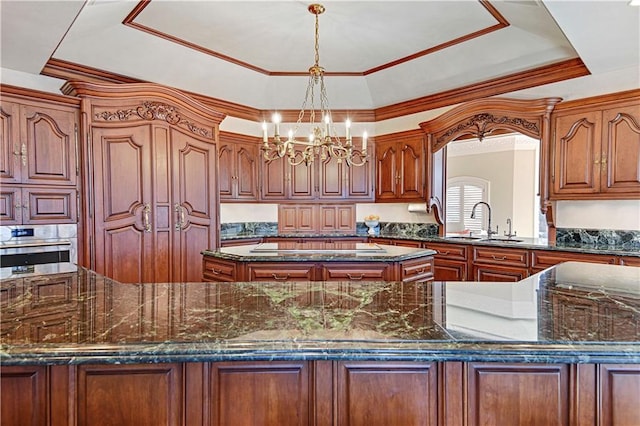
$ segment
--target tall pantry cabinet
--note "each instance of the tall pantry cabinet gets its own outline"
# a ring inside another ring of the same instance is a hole
[[[177,282],[200,281],[202,249],[217,248],[219,223],[217,178],[218,170],[216,147],[219,125],[225,115],[214,111],[176,90],[151,84],[121,84],[117,85],[70,82],[63,88],[65,92],[82,98],[81,108],[84,143],[86,197],[84,209],[87,226],[85,242],[85,256],[91,269],[122,282]]]

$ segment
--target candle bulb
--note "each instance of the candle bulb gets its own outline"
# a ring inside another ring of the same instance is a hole
[[[265,143],[266,144],[268,142],[267,127],[266,121],[263,121],[262,127],[263,133],[263,143]]]
[[[346,140],[349,144],[350,140],[350,127],[351,123],[349,119],[347,119],[345,123],[346,131]]]
[[[290,129],[288,132],[288,141],[293,141],[293,130]]]
[[[274,123],[275,127],[275,135],[278,136],[279,136],[279,122],[280,124],[281,117],[278,113],[274,113],[272,119]]]
[[[325,136],[329,136],[329,129],[330,119],[329,115],[325,115],[324,122],[325,120]]]
[[[367,143],[367,131],[363,132],[362,141],[362,151],[366,151]]]

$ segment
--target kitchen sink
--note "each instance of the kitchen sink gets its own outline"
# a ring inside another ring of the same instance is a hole
[[[473,241],[474,240],[481,240],[481,237],[463,236],[447,236],[446,239],[465,240]]]
[[[523,242],[523,240],[510,238],[512,239],[504,238],[490,238],[479,240],[482,242],[497,242],[501,243],[505,242],[510,243],[516,243]]]

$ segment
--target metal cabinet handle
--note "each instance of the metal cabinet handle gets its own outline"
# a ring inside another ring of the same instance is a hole
[[[364,274],[360,274],[360,275],[356,277],[351,275],[350,273],[347,273],[347,276],[352,280],[362,280],[364,278]]]
[[[284,276],[278,276],[277,274],[273,273],[272,276],[275,280],[287,280],[289,278],[289,274],[287,274]]]
[[[143,209],[143,224],[144,232],[149,233],[151,232],[150,214],[151,208],[149,203],[145,203]]]
[[[215,275],[219,275],[221,272],[222,271],[218,271],[214,268],[213,268],[208,269]]]
[[[444,255],[448,255],[449,253],[449,251],[437,251],[438,254]]]
[[[506,256],[498,257],[497,257],[493,255],[492,254],[492,259],[502,261],[502,260],[506,260],[507,258]]]
[[[175,230],[177,231],[181,231],[186,223],[185,215],[185,211],[186,209],[178,203],[174,204],[174,209],[177,214],[177,220],[175,226]]]
[[[22,165],[25,166],[26,166],[27,162],[27,149],[26,144],[23,143],[21,147],[21,153]]]

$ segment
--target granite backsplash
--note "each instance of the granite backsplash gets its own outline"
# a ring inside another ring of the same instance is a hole
[[[640,250],[640,231],[626,230],[610,230],[588,229],[566,228],[558,228],[556,231],[556,246],[566,246],[570,247],[575,245],[599,247],[605,248],[612,247],[631,250]]]

